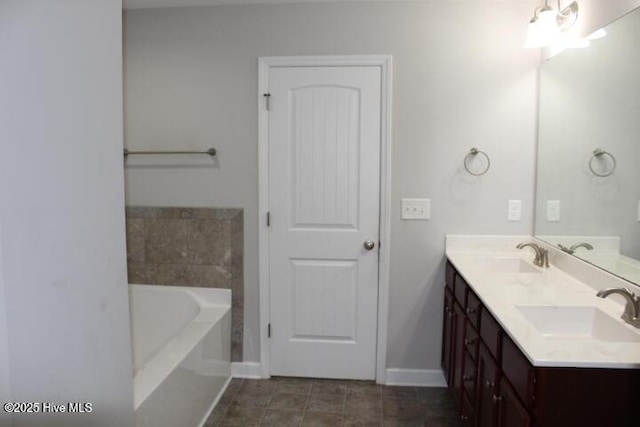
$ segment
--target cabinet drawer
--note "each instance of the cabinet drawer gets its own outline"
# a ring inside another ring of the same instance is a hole
[[[470,401],[473,402],[475,401],[475,395],[477,376],[477,368],[476,363],[471,357],[469,353],[465,350],[464,374],[462,379],[463,381],[463,388]]]
[[[535,372],[533,367],[525,356],[517,347],[509,337],[505,335],[502,341],[502,369],[506,377],[509,381],[518,396],[526,406],[530,408],[533,404],[534,398],[534,386],[533,382]]]
[[[453,293],[448,289],[450,288],[445,288],[445,303],[444,301],[445,307],[445,312],[452,312],[453,308],[454,299],[453,297]]]
[[[466,314],[469,320],[473,326],[477,329],[479,328],[481,311],[482,307],[479,299],[475,293],[470,289],[469,289],[467,293],[467,299]]]
[[[501,348],[501,329],[499,325],[492,315],[485,309],[481,310],[480,335],[492,356],[499,362],[501,356],[500,352]]]
[[[466,350],[471,356],[472,360],[476,361],[477,357],[479,341],[479,335],[468,319],[465,326],[465,334],[464,345]]]
[[[445,279],[446,287],[453,291],[454,287],[454,282],[456,273],[454,268],[452,264],[447,260],[446,264],[446,268]]]
[[[467,302],[466,300],[468,285],[464,279],[460,275],[456,274],[455,278],[454,293],[456,299],[460,305],[465,310]]]

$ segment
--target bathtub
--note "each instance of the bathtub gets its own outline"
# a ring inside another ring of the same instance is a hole
[[[131,284],[129,288],[133,360],[134,403],[136,427],[194,427],[202,425],[224,391],[230,380],[230,355],[231,291],[224,289],[178,287]]]

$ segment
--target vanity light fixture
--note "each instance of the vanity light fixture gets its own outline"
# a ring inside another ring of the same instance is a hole
[[[577,20],[579,7],[576,1],[574,1],[566,7],[562,8],[559,0],[557,10],[548,5],[548,0],[544,0],[544,4],[537,7],[534,11],[534,15],[529,22],[527,30],[527,37],[524,48],[540,48],[549,46],[559,41],[563,33],[573,26]]]

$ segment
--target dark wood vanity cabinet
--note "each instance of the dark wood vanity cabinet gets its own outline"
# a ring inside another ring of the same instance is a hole
[[[640,425],[638,418],[633,416],[640,404],[640,370],[634,369],[543,368],[533,366],[502,328],[490,312],[483,307],[478,297],[447,260],[443,333],[442,366],[445,376],[461,418],[465,425],[476,427],[556,427],[578,426],[635,427]]]
[[[498,387],[498,394],[496,395],[497,423],[498,426],[512,426],[531,427],[531,418],[527,410],[518,398],[514,390],[504,375],[501,375]]]
[[[453,325],[454,321],[453,316],[453,296],[450,290],[446,287],[445,292],[445,296],[443,322],[443,332],[442,355],[441,365],[445,375],[445,380],[449,386],[451,383],[450,370],[452,345],[451,341],[453,337]]]
[[[465,318],[463,310],[458,303],[454,302],[453,315],[453,324],[454,332],[452,346],[452,354],[451,377],[452,381],[450,387],[457,401],[462,400],[463,386],[464,360],[464,322]]]
[[[476,396],[475,402],[477,407],[476,414],[476,425],[483,426],[491,426],[495,425],[497,414],[495,408],[494,398],[496,391],[498,368],[497,364],[489,352],[484,344],[481,344],[479,350],[477,369]]]
[[[465,336],[464,325],[466,317],[462,307],[453,294],[452,288],[447,288],[445,294],[445,304],[443,324],[443,337],[446,341],[443,343],[442,362],[442,367],[445,373],[448,386],[453,392],[457,401],[462,400],[462,393],[464,369],[464,338]]]

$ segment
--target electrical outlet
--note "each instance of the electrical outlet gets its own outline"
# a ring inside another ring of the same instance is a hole
[[[548,200],[547,203],[546,218],[547,222],[560,222],[560,218],[561,206],[559,200]]]
[[[508,200],[508,210],[507,221],[522,221],[522,200]]]
[[[419,220],[426,220],[430,219],[430,199],[416,199],[402,198],[402,210],[401,217],[402,219]]]

